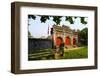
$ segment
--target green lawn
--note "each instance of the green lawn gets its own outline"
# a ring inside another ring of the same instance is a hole
[[[51,50],[53,49],[45,49],[45,51],[41,51],[40,53],[36,53],[30,54],[28,56],[28,60],[46,60],[59,59],[73,59],[86,58],[88,57],[88,49],[85,45],[85,47],[79,47],[70,49],[66,49],[64,53],[64,56],[63,57],[54,55]]]
[[[83,58],[87,58],[88,56],[88,48],[86,47],[82,47],[80,48],[68,50],[65,51],[64,55],[65,56],[61,58],[65,59],[72,59]]]
[[[39,52],[35,52],[35,53],[28,54],[28,60],[45,60],[54,59],[52,49],[50,48],[46,49],[39,50]]]

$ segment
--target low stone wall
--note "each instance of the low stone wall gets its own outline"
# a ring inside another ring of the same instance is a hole
[[[52,48],[52,41],[49,39],[41,39],[29,38],[28,41],[28,50],[29,52],[27,53],[33,53],[38,52],[42,50],[42,52],[44,48],[45,49]]]

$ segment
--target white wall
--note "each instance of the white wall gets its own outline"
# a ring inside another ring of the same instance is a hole
[[[99,20],[100,22],[100,8],[99,3],[100,5],[100,0],[1,0],[0,3],[0,76],[16,76],[18,75],[15,75],[11,73],[10,72],[10,65],[11,55],[10,57],[11,53],[11,42],[10,37],[11,39],[10,35],[11,37],[11,16],[10,3],[14,1],[23,1],[27,2],[27,1],[31,2],[35,2],[48,3],[55,3],[59,4],[78,5],[82,5],[93,6],[97,6],[99,7],[98,24],[99,25],[100,23]],[[99,69],[100,71],[100,59],[99,60],[98,62],[99,66],[98,70],[89,70],[73,71],[58,72],[46,73],[30,74],[23,74],[17,76],[23,76],[23,75],[26,76],[56,76],[54,75],[59,76],[100,76],[99,73],[100,73]],[[100,58],[100,56],[100,52],[98,48],[98,58]],[[100,44],[100,34],[98,37],[99,41],[98,39],[99,46]],[[100,27],[100,26],[97,26],[99,27],[97,28],[100,29]],[[100,30],[97,31],[99,32],[97,33],[100,33]],[[92,33],[91,36],[92,38]]]

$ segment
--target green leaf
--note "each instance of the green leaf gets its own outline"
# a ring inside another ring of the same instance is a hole
[[[61,20],[61,16],[53,16],[53,20],[57,25],[60,24]]]
[[[32,15],[28,15],[28,18],[33,18],[31,19],[35,20],[36,16]]]
[[[51,18],[48,17],[50,16],[41,16],[40,20],[42,24],[42,21],[44,23]]]
[[[72,16],[66,16],[66,19],[65,20],[70,22],[70,24],[74,24],[74,22]]]
[[[87,24],[87,21],[85,21],[85,17],[80,17],[80,20],[82,24]]]

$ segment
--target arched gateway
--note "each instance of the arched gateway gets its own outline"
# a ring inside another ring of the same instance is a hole
[[[63,40],[61,37],[57,37],[56,40],[56,46],[60,46],[62,44]]]
[[[73,38],[73,45],[76,45],[76,38]]]
[[[66,47],[69,48],[75,48],[73,47],[77,46],[78,40],[78,32],[69,28],[68,26],[62,25],[64,26],[53,25],[53,27],[51,29],[51,34],[53,38],[54,46],[60,46],[63,42],[65,49]]]
[[[65,40],[65,44],[67,45],[71,45],[71,40],[69,36],[67,36]]]

